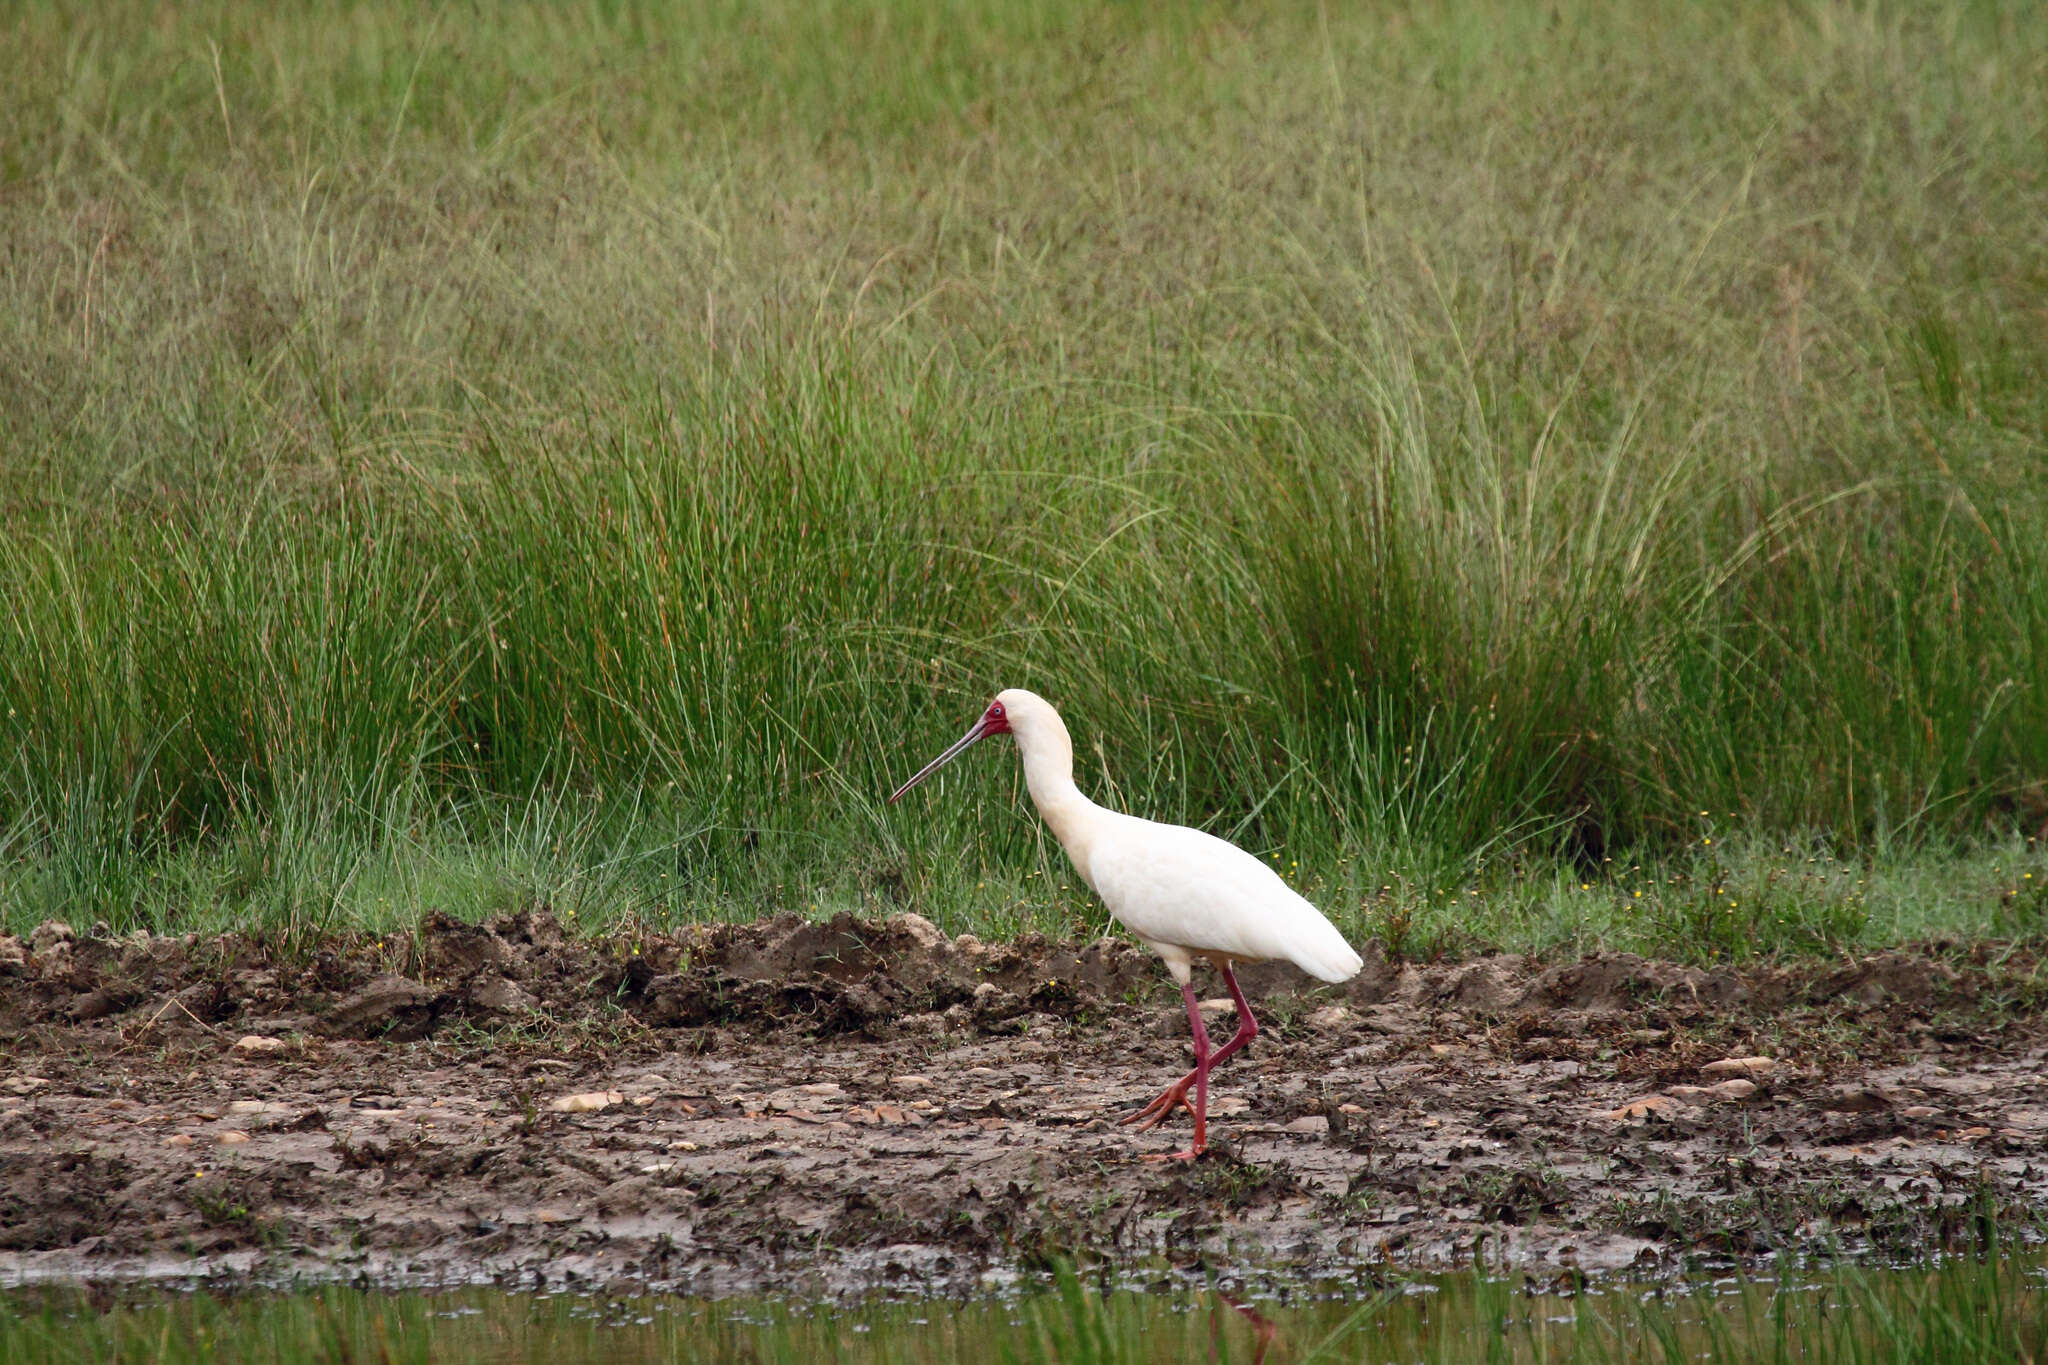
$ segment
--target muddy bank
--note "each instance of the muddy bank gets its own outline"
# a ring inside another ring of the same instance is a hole
[[[1128,944],[950,941],[922,919],[715,926],[640,940],[573,941],[545,914],[478,926],[431,919],[417,935],[297,947],[240,939],[113,938],[50,925],[0,948],[0,1277],[205,1273],[642,1278],[702,1291],[970,1283],[982,1273],[1068,1254],[1344,1275],[1376,1263],[1536,1262],[1596,1267],[1825,1248],[1892,1253],[1975,1241],[1995,1221],[2024,1232],[2048,1204],[2048,1036],[2025,955],[1893,953],[1808,967],[1712,971],[1617,956],[1548,964],[1507,957],[1416,965],[1372,954],[1346,987],[1318,988],[1280,968],[1245,974],[1266,1031],[1215,1079],[1212,1156],[1189,1168],[1139,1159],[1186,1143],[1186,1118],[1144,1135],[1116,1124],[1185,1069],[1190,1057],[1176,998],[1154,960]]]

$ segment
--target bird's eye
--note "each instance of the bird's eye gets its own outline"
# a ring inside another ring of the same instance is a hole
[[[1002,717],[1005,713],[1004,707],[999,703],[992,706],[992,713],[997,717]]]

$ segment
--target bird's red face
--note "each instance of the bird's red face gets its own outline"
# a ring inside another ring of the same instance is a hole
[[[892,804],[983,737],[1011,732],[1005,706],[999,700],[991,702],[978,721],[957,741],[915,774],[888,798],[888,803]]]

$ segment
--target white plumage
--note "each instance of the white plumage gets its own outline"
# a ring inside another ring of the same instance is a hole
[[[1205,1146],[1206,1081],[1209,1069],[1248,1042],[1258,1029],[1231,970],[1238,963],[1283,959],[1323,981],[1340,982],[1357,973],[1363,961],[1322,913],[1255,857],[1208,833],[1106,810],[1086,798],[1074,783],[1072,739],[1053,706],[1027,690],[1001,691],[970,731],[897,790],[892,802],[987,734],[1011,733],[1016,739],[1033,802],[1076,868],[1117,920],[1160,955],[1183,992],[1196,1045],[1197,1069],[1127,1120],[1156,1124],[1184,1103],[1188,1085],[1196,1088],[1194,1145],[1178,1157],[1198,1156]],[[1192,965],[1206,959],[1221,971],[1237,1005],[1240,1026],[1230,1042],[1212,1052],[1191,985]]]
[[[1284,960],[1322,981],[1336,983],[1352,977],[1363,965],[1359,956],[1317,908],[1286,885],[1275,871],[1249,854],[1203,831],[1099,811],[1110,837],[1095,839],[1084,875],[1114,915],[1130,931],[1164,957],[1177,982],[1187,981],[1191,958],[1221,958],[1233,963]]]

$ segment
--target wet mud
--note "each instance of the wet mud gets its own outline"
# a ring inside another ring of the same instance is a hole
[[[1131,944],[950,940],[919,917],[703,927],[655,937],[578,940],[543,913],[474,926],[438,917],[400,938],[293,943],[94,934],[55,924],[0,942],[0,1279],[351,1276],[380,1281],[653,1282],[698,1292],[960,1287],[1062,1258],[1350,1278],[1393,1264],[1557,1266],[1559,1272],[1786,1253],[1905,1254],[2033,1233],[2048,1202],[2048,1045],[2034,960],[2012,949],[1902,952],[1793,967],[1710,970],[1613,955],[1555,964],[1504,956],[1418,965],[1372,951],[1354,982],[1325,988],[1278,967],[1243,974],[1263,1031],[1212,1083],[1211,1153],[1191,1165],[1142,1159],[1186,1145],[1186,1115],[1149,1134],[1118,1125],[1191,1064],[1178,998],[1155,961]],[[1218,999],[1211,1032],[1234,1022]]]

